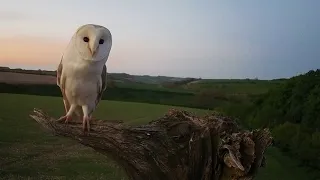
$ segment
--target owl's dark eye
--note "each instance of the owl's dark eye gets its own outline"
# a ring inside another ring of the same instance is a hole
[[[103,38],[102,40],[101,38],[99,41],[99,44],[103,44],[104,42]]]
[[[84,37],[83,40],[85,42],[89,42],[89,38],[88,37]]]

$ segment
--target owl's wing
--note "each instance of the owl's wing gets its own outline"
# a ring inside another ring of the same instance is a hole
[[[97,105],[100,101],[102,97],[104,91],[105,91],[107,83],[107,72],[106,65],[104,65],[103,68],[101,75],[101,86],[99,86],[98,91],[98,93],[96,101],[96,107]]]
[[[58,66],[57,71],[57,75],[56,73],[57,79],[57,84],[60,88],[62,91],[61,86],[61,76],[63,67],[62,62],[62,57],[61,60]]]
[[[65,95],[65,78],[62,77],[63,64],[62,61],[63,57],[62,57],[57,69],[57,84],[60,88],[63,98],[63,100],[66,112],[68,112],[70,106],[68,101]]]

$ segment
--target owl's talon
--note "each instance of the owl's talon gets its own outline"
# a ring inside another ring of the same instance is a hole
[[[65,120],[65,124],[67,124],[71,119],[70,115],[69,117],[68,115]]]
[[[63,122],[67,124],[70,120],[71,118],[71,117],[66,115],[61,117],[56,121],[58,122],[62,122],[60,121],[66,120]]]
[[[60,122],[66,119],[66,116],[62,116],[56,121],[59,122]]]

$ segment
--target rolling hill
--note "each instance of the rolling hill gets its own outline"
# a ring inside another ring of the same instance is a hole
[[[56,71],[41,70],[37,70],[15,69],[11,69],[8,67],[0,67],[0,82],[11,83],[26,83],[49,84],[56,83],[55,81]],[[134,83],[141,84],[147,84],[160,85],[164,83],[171,83],[185,80],[186,79],[191,79],[189,78],[170,77],[164,76],[160,76],[138,75],[132,75],[124,73],[108,73],[108,79],[113,81],[119,84],[130,84]]]

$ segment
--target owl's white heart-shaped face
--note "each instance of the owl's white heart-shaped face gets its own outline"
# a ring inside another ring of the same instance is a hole
[[[102,26],[91,24],[87,24],[78,28],[78,29],[73,37],[74,44],[77,51],[83,60],[95,61],[106,60],[108,57],[111,49],[112,43],[112,37],[110,31],[106,28]]]

